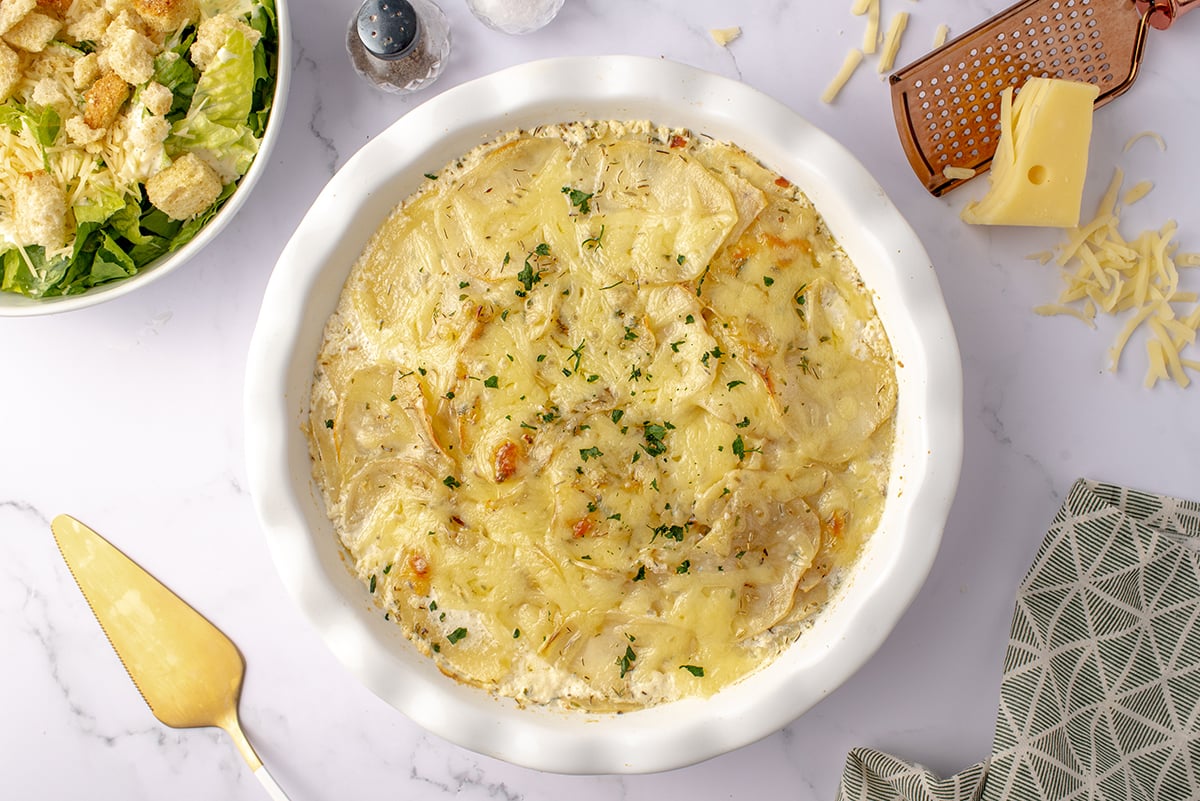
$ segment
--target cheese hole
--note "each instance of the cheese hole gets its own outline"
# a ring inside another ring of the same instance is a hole
[[[1048,176],[1046,167],[1042,165],[1033,165],[1028,172],[1028,180],[1035,185],[1041,185],[1047,180]]]

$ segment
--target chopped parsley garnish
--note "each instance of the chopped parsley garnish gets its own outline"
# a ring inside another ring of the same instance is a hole
[[[522,270],[517,275],[517,279],[521,284],[525,293],[531,290],[534,284],[540,282],[541,278],[540,271],[535,271],[528,258],[524,263]],[[519,290],[518,295],[524,296]]]
[[[331,419],[326,419],[324,422],[325,427],[328,429],[332,429],[334,426],[334,421]]]
[[[739,428],[745,428],[749,426],[750,422],[749,418],[744,416],[743,419],[735,424]]]
[[[644,439],[645,441],[642,447],[648,455],[655,457],[663,454],[667,449],[666,445],[663,441],[669,428],[674,428],[668,423],[662,425],[646,422],[643,428]]]
[[[739,380],[735,380],[727,383],[727,389],[732,389],[740,385],[742,385],[746,382]]]
[[[685,574],[689,572],[690,566],[690,560],[684,560],[676,569],[676,574]]]
[[[774,278],[768,276],[764,276],[762,280],[765,286],[768,287],[772,286],[774,282]]]
[[[586,214],[590,213],[590,201],[594,193],[587,193],[577,189],[567,186],[562,186],[561,193],[568,195],[570,204],[578,209],[580,213]]]
[[[675,524],[660,524],[659,526],[652,528],[653,534],[652,540],[660,536],[678,542],[682,542],[686,531],[686,527]]]
[[[597,447],[593,446],[588,448],[579,450],[580,456],[585,462],[591,459],[597,459],[604,455]]]
[[[377,585],[377,577],[373,573],[370,577],[369,586],[369,592],[374,595]]]
[[[425,173],[424,176],[425,177],[430,180],[438,180],[438,176],[436,174],[432,173]]]
[[[624,340],[629,341],[637,340],[639,338],[637,333],[629,326],[624,327],[625,332],[624,336]]]
[[[796,304],[796,312],[802,320],[806,320],[806,297],[805,293],[807,288],[807,283],[804,283],[797,291],[794,295],[794,300]]]
[[[443,484],[449,488],[455,489],[461,486],[461,482],[452,475],[447,475],[443,480]]]
[[[747,448],[742,436],[739,434],[732,444],[732,449],[739,461],[743,460],[748,453],[760,452],[758,448]]]
[[[704,677],[704,667],[693,665],[681,665],[680,668],[687,671],[692,675],[698,678]]]
[[[733,451],[740,461],[744,459],[746,453],[745,444],[740,434],[739,434],[732,444]]]
[[[515,628],[512,635],[513,639],[515,639],[519,638],[521,633],[519,628]]]
[[[646,569],[644,565],[639,565],[638,569],[632,580],[633,581],[641,581],[645,579],[646,575]]]
[[[468,632],[466,628],[462,627],[459,627],[447,635],[447,641],[451,644],[455,644],[467,636]]]
[[[490,388],[498,388],[498,376],[493,375],[484,380],[484,386]]]
[[[681,254],[676,256],[676,261],[678,265],[683,265],[686,259],[685,255]]]
[[[623,678],[633,669],[633,663],[637,657],[631,646],[627,646],[626,651],[622,657],[617,660],[620,670],[620,677]]]

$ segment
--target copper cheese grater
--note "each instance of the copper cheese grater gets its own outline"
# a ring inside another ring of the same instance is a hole
[[[890,76],[894,116],[907,158],[919,178],[932,194],[939,197],[967,180],[944,177],[945,167],[969,168],[978,174],[989,168],[1000,130],[1000,94],[1008,85],[1018,89],[1029,77],[1052,77],[1092,82],[1100,88],[1095,107],[1101,106],[1128,90],[1137,76],[1149,27],[1165,29],[1200,0],[1024,0]]]

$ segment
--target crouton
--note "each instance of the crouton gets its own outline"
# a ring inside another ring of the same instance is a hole
[[[69,37],[77,42],[97,42],[101,40],[107,27],[111,22],[111,15],[102,7],[83,9],[81,5],[68,14],[66,32]]]
[[[4,34],[29,14],[37,6],[37,0],[0,0],[0,35]]]
[[[189,52],[193,63],[202,71],[207,70],[211,62],[227,41],[229,33],[235,29],[240,29],[248,38],[251,44],[256,44],[261,36],[259,32],[230,14],[222,13],[203,19],[196,30],[196,38]]]
[[[109,24],[102,39],[102,47],[99,52],[102,65],[114,71],[130,84],[137,85],[144,83],[152,77],[154,69],[151,41],[134,27],[127,15],[122,15]]]
[[[76,115],[66,119],[64,126],[65,131],[73,142],[80,145],[88,145],[98,142],[104,138],[106,132],[104,128],[94,129],[86,123],[82,115]]]
[[[14,228],[20,243],[26,245],[41,245],[48,250],[60,249],[67,241],[67,202],[65,189],[50,175],[44,171],[23,174],[17,179],[12,206]]]
[[[0,102],[6,101],[11,95],[16,86],[21,82],[21,74],[20,57],[14,50],[0,41]]]
[[[76,58],[73,64],[73,80],[75,88],[80,91],[92,85],[101,75],[98,55],[93,52]]]
[[[10,28],[3,35],[4,40],[9,44],[17,48],[31,52],[41,52],[50,43],[61,28],[62,24],[58,19],[35,12],[31,12]]]
[[[166,139],[172,127],[165,117],[153,115],[131,115],[126,125],[127,141],[141,153],[149,154]]]
[[[111,125],[130,93],[130,88],[124,79],[114,73],[108,73],[101,76],[84,95],[84,119],[88,126],[94,129],[103,129]]]
[[[186,153],[169,166],[148,179],[145,183],[147,195],[152,204],[173,219],[185,220],[200,214],[213,204],[222,190],[222,182],[214,169],[193,153]]]
[[[30,99],[35,106],[55,108],[60,114],[73,111],[73,99],[67,95],[59,81],[51,77],[45,77],[37,80],[30,95]]]
[[[195,22],[199,15],[199,6],[197,0],[133,0],[134,10],[150,28],[165,33],[177,31],[189,23]]]
[[[61,19],[67,14],[74,0],[36,0],[37,7],[41,10],[53,15]]]
[[[170,89],[156,81],[151,81],[142,88],[140,94],[140,99],[147,111],[154,115],[163,116],[169,112],[173,103],[173,95]]]

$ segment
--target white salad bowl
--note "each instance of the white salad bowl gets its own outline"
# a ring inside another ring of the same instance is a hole
[[[10,292],[0,292],[0,316],[17,317],[53,314],[81,309],[120,297],[161,278],[185,264],[217,237],[220,232],[240,210],[264,171],[268,168],[270,153],[280,135],[291,73],[291,27],[287,0],[274,0],[278,35],[278,52],[276,78],[270,115],[253,162],[239,181],[236,189],[219,210],[189,242],[143,267],[130,277],[98,285],[80,294],[36,299]]]
[[[552,59],[519,66],[452,88],[411,111],[351,158],[322,191],[281,255],[267,288],[249,354],[244,402],[248,473],[255,504],[279,573],[297,602],[332,650],[366,686],[424,728],[466,748],[524,766],[563,773],[632,773],[674,769],[748,744],[785,726],[845,681],[875,652],[923,583],[936,553],[959,474],[962,447],[961,372],[956,341],[933,269],[918,238],[870,175],[843,147],[778,102],[741,83],[675,63],[635,56]],[[708,698],[686,700],[623,714],[601,714],[524,706],[448,679],[387,620],[350,572],[311,475],[305,434],[310,384],[325,322],[336,305],[344,280],[366,242],[390,210],[418,187],[424,175],[507,130],[582,119],[647,119],[735,142],[800,187],[816,206],[872,291],[900,367],[896,446],[882,522],[832,600],[798,641],[771,664]]]

